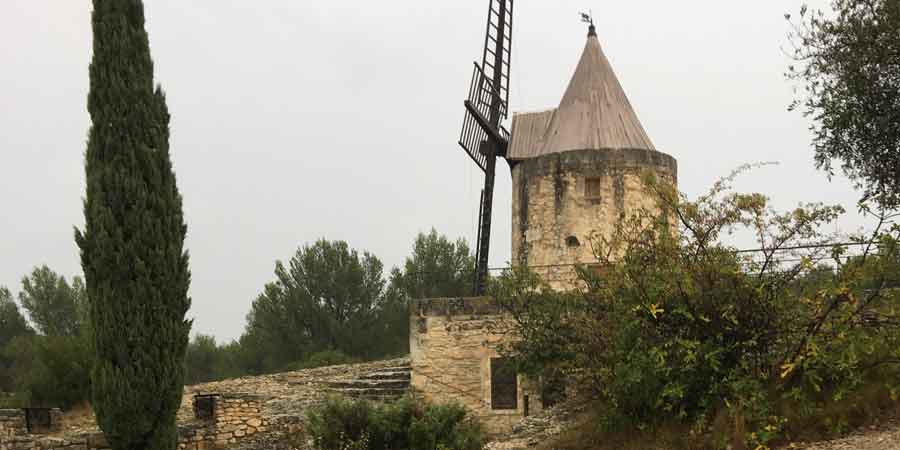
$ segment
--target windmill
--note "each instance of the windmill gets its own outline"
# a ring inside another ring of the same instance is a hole
[[[487,276],[491,226],[492,205],[497,157],[506,156],[510,134],[500,123],[508,116],[509,85],[511,58],[511,44],[513,17],[513,0],[489,0],[489,11],[482,63],[475,62],[468,98],[464,102],[466,111],[459,140],[459,144],[485,174],[484,187],[481,194],[476,253],[474,295],[483,295]]]

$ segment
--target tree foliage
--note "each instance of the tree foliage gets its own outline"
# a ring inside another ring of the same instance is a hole
[[[801,108],[812,121],[817,165],[832,174],[832,161],[839,161],[844,172],[865,189],[865,195],[888,209],[900,206],[900,122],[900,33],[900,4],[895,0],[831,0],[832,14],[819,10],[813,11],[804,6],[790,36],[795,64],[789,68],[788,77],[803,84],[803,91],[793,107]]]
[[[543,376],[548,369],[561,370],[605,404],[604,423],[607,427],[653,426],[668,418],[692,423],[706,431],[717,414],[725,412],[754,432],[739,444],[764,445],[783,431],[784,422],[774,405],[787,401],[812,414],[819,406],[846,397],[864,386],[873,373],[900,365],[900,299],[895,288],[900,228],[876,236],[875,243],[849,258],[845,246],[826,245],[835,241],[821,230],[842,213],[842,208],[811,203],[782,214],[773,210],[764,195],[731,193],[730,177],[718,183],[709,194],[691,202],[669,186],[648,177],[647,186],[658,200],[655,208],[641,209],[623,218],[611,236],[598,236],[595,244],[597,265],[579,271],[588,288],[583,292],[552,292],[537,276],[516,269],[501,276],[491,290],[513,313],[518,340],[507,349],[524,371]],[[749,230],[756,238],[757,252],[741,253],[722,240],[738,230]],[[897,377],[882,377],[892,384]]]
[[[32,336],[34,332],[20,311],[10,291],[5,286],[0,286],[0,392],[11,392],[15,389],[17,357],[24,354],[16,353],[9,350],[13,347],[14,340]]]
[[[185,382],[188,384],[196,384],[215,380],[218,374],[223,372],[223,353],[220,347],[216,343],[215,337],[201,334],[197,334],[189,344],[186,351],[185,360]]]
[[[88,400],[91,387],[90,371],[93,359],[90,354],[90,350],[83,340],[68,336],[40,336],[29,342],[23,341],[8,348],[19,366],[16,372],[16,390],[29,405],[35,407],[71,408]]]
[[[460,296],[470,294],[474,261],[465,240],[452,241],[435,231],[417,234],[410,254],[401,268],[394,268],[388,281],[384,280],[382,263],[370,253],[351,249],[346,242],[321,240],[299,248],[288,263],[276,262],[275,281],[268,283],[252,305],[245,330],[241,338],[226,345],[217,345],[212,337],[199,335],[189,344],[186,365],[190,384],[252,373],[256,374],[281,370],[296,370],[406,354],[409,343],[409,301],[414,298]]]
[[[402,269],[396,267],[391,273],[390,288],[397,291],[399,295],[407,299],[415,299],[468,296],[472,293],[475,260],[465,239],[459,239],[455,242],[450,241],[446,236],[438,234],[434,228],[428,233],[419,233],[414,242],[411,256],[406,258]]]
[[[0,349],[7,344],[14,338],[21,336],[34,334],[34,332],[21,313],[8,288],[0,285]]]
[[[23,278],[22,283],[22,291],[19,296],[22,305],[41,334],[52,336],[74,336],[78,334],[79,315],[84,301],[84,285],[80,278],[75,277],[71,286],[64,277],[59,275],[45,265],[34,269],[30,275]]]
[[[85,402],[90,394],[90,369],[92,361],[87,333],[90,328],[84,310],[84,288],[80,278],[75,277],[71,287],[62,276],[44,266],[33,270],[31,275],[23,278],[20,296],[24,304],[29,305],[29,314],[43,334],[35,335],[12,301],[12,296],[6,288],[0,288],[0,317],[13,317],[11,331],[5,325],[0,332],[3,337],[0,341],[0,390],[15,392],[17,406],[68,407]]]
[[[378,353],[377,320],[385,285],[382,262],[368,252],[361,253],[350,248],[346,242],[320,240],[313,244],[299,248],[287,265],[278,260],[275,271],[276,280],[266,285],[263,292],[253,303],[248,318],[246,333],[248,343],[252,343],[266,357],[262,364],[267,370],[280,368],[289,363],[298,361],[315,352],[328,349],[338,350],[350,356],[367,357]]]
[[[90,66],[89,112],[92,120],[85,157],[87,188],[84,202],[85,230],[76,232],[89,297],[93,348],[96,354],[92,375],[93,405],[99,424],[113,449],[174,449],[176,444],[175,413],[181,402],[184,368],[183,363],[191,323],[184,318],[191,302],[187,295],[190,278],[184,241],[187,230],[169,152],[169,114],[162,89],[154,86],[153,71],[142,1],[93,0],[93,59]]]
[[[379,320],[383,338],[394,355],[409,352],[409,305],[411,300],[428,298],[459,297],[469,296],[472,292],[475,260],[467,243],[462,237],[454,242],[432,229],[427,233],[419,233],[414,240],[411,254],[405,260],[403,266],[392,270]]]

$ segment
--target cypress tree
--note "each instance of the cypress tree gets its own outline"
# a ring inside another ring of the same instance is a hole
[[[92,120],[85,157],[87,187],[84,208],[86,223],[84,231],[75,231],[86,281],[92,325],[92,344],[96,357],[91,373],[93,406],[100,426],[114,450],[173,450],[178,440],[174,417],[181,400],[184,374],[183,362],[191,323],[184,318],[190,304],[188,256],[183,247],[186,231],[179,194],[169,155],[169,115],[162,90],[153,83],[153,69],[141,0],[93,0],[93,59],[90,66],[90,90],[87,106]]]

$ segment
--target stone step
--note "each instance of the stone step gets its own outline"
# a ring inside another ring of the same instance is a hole
[[[380,369],[360,375],[356,379],[340,381],[333,381],[326,384],[330,391],[339,394],[354,398],[360,398],[377,401],[390,401],[395,400],[408,393],[411,382],[411,367],[407,365],[399,365]]]
[[[410,384],[410,380],[353,380],[349,381],[343,381],[329,382],[328,385],[333,388],[338,389],[376,389],[380,388],[387,389],[407,389]]]
[[[390,400],[399,398],[406,394],[409,391],[406,389],[392,388],[345,388],[341,389],[333,389],[332,392],[355,398],[362,398],[378,400]]]
[[[408,371],[381,371],[365,374],[359,377],[360,380],[411,380],[411,371],[407,370]]]
[[[374,371],[372,372],[411,372],[412,368],[408,365],[404,365],[400,366],[394,366],[381,368]]]

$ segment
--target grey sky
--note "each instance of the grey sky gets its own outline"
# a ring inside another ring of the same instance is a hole
[[[206,0],[145,0],[157,80],[165,88],[173,117],[171,147],[189,228],[194,330],[228,340],[240,335],[251,301],[272,276],[274,260],[290,258],[297,246],[322,237],[345,240],[380,257],[388,268],[401,263],[416,233],[433,227],[450,236],[474,237],[481,176],[456,144],[472,62],[480,56],[487,4],[485,0],[422,1]],[[584,46],[586,29],[578,20],[578,10],[593,8],[602,45],[656,148],[678,158],[680,189],[694,197],[742,162],[778,160],[782,165],[760,169],[742,178],[738,188],[768,193],[782,209],[807,200],[842,204],[853,212],[857,195],[843,178],[831,182],[814,169],[806,121],[798,114],[785,111],[793,93],[782,75],[789,61],[780,51],[788,27],[782,14],[799,10],[800,0],[637,2],[519,0],[516,5],[511,104],[513,112],[556,107]],[[72,226],[81,226],[84,183],[82,160],[89,120],[85,107],[91,46],[89,0],[1,0],[0,15],[0,283],[18,292],[20,278],[34,266],[45,263],[68,277],[81,272]],[[510,182],[507,167],[501,162],[495,205],[492,263],[503,266],[510,253]],[[849,232],[868,224],[851,211],[840,223]]]

